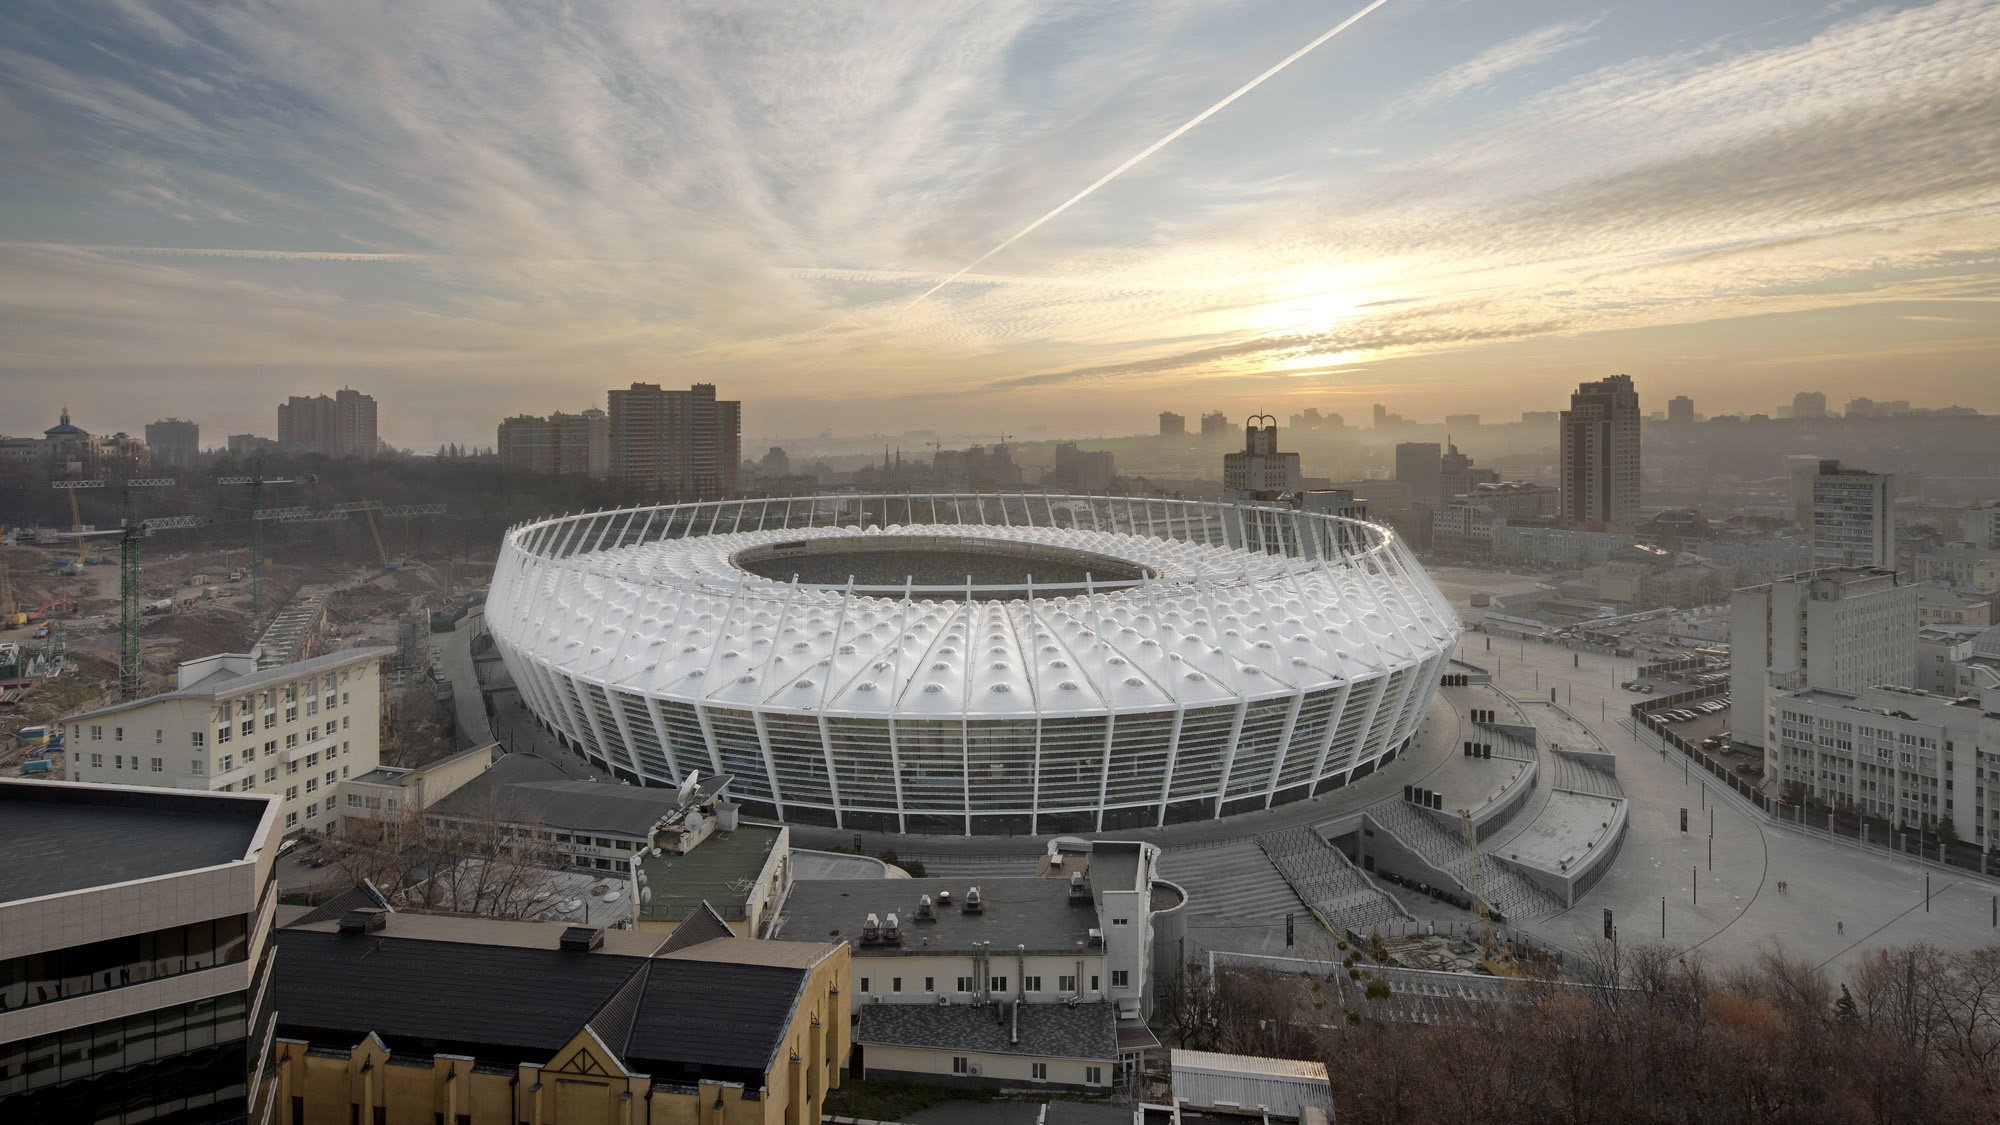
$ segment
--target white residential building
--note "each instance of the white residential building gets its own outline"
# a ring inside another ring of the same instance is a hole
[[[1979,697],[1935,695],[1913,688],[1869,688],[1855,694],[1815,689],[1781,695],[1775,702],[1777,779],[1808,797],[1830,805],[1853,805],[1859,813],[1911,828],[1933,829],[1947,817],[1960,838],[1987,849],[1997,827],[1995,798],[2000,798],[2000,690],[1988,690]]]
[[[255,654],[221,654],[181,664],[176,690],[67,717],[70,777],[76,781],[274,795],[280,798],[282,831],[289,833],[305,829],[332,831],[338,822],[337,793],[341,779],[368,773],[379,765],[383,662],[395,652],[391,647],[351,649],[273,668],[257,669]]]
[[[1896,564],[1895,533],[1889,475],[1842,467],[1838,460],[1824,460],[1812,480],[1812,525],[1816,562],[1822,566],[1871,566],[1894,570]]]
[[[1732,600],[1730,640],[1732,652],[1731,693],[1737,742],[1766,749],[1766,778],[1777,777],[1772,697],[1779,693],[1812,689],[1851,693],[1879,685],[1908,686],[1915,682],[1919,600],[1915,588],[1900,584],[1894,572],[1862,567],[1830,568],[1736,591]]]

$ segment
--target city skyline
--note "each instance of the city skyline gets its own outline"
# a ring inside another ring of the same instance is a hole
[[[1291,413],[1308,405],[1358,418],[1377,400],[1415,416],[1557,408],[1574,385],[1624,370],[1647,388],[1646,414],[1685,392],[1705,414],[1770,410],[1807,388],[1838,404],[1868,394],[2000,411],[1994,277],[1999,6],[1966,0],[1910,5],[1538,6],[1534,12],[1391,0],[1179,136],[1173,133],[1366,6],[1340,5],[1184,3],[1105,13],[1039,4],[820,11],[627,11],[599,20],[515,6],[445,20],[399,12],[78,6],[0,14],[0,130],[18,172],[0,192],[0,323],[17,427],[73,402],[118,402],[126,430],[215,401],[210,434],[262,430],[264,401],[331,383],[396,389],[397,445],[490,444],[499,417],[564,408],[629,382],[715,382],[746,403],[746,434],[952,429],[956,409],[1011,431],[1059,410],[1071,434],[1146,432],[1159,410]],[[1059,214],[1064,202],[1166,137],[1166,145]]]

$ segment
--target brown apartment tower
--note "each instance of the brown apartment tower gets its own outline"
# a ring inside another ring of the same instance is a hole
[[[1640,516],[1640,405],[1631,377],[1621,374],[1582,384],[1572,396],[1570,407],[1560,415],[1559,454],[1561,517],[1572,524],[1600,524],[1632,521]]]
[[[695,384],[688,390],[664,390],[657,384],[634,383],[628,390],[609,390],[612,476],[651,495],[674,500],[718,499],[736,497],[741,456],[741,403],[717,399],[713,384]]]

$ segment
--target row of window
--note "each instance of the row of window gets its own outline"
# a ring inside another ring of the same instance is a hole
[[[962,1076],[977,1073],[968,1057],[964,1056],[954,1056],[952,1062],[952,1074]],[[1084,1084],[1092,1086],[1103,1085],[1103,1068],[1095,1065],[1084,1066]],[[1048,1064],[1044,1062],[1031,1062],[1030,1067],[1032,1080],[1040,1082],[1048,1081]]]
[[[246,960],[248,948],[246,916],[230,916],[0,960],[0,1011],[9,1011],[148,982]]]
[[[244,1040],[247,1028],[246,993],[238,992],[118,1018],[0,1045],[0,1097],[113,1072],[132,1065],[168,1059],[184,1053]],[[246,1075],[239,1067],[235,1077],[241,1083]]]
[[[1009,990],[1010,978],[1002,974],[988,977],[988,993],[1005,995]],[[1078,977],[1074,975],[1057,976],[1057,994],[1073,994],[1077,992]],[[1024,991],[1031,994],[1043,992],[1044,978],[1039,974],[1023,976],[1022,983]],[[960,994],[969,994],[975,991],[976,978],[969,976],[957,976],[955,991]],[[1121,989],[1128,986],[1129,970],[1112,970],[1112,988]],[[900,976],[889,977],[888,995],[903,994],[905,978]],[[921,994],[936,994],[936,977],[924,976]],[[871,977],[858,977],[858,987],[862,994],[871,994]],[[1100,976],[1092,973],[1089,977],[1089,987],[1093,992],[1100,989]]]

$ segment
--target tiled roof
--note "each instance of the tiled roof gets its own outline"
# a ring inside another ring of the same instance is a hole
[[[861,1007],[854,1041],[860,1044],[1053,1058],[1114,1060],[1118,1057],[1117,1021],[1112,1003],[1067,1004],[1019,1004],[1017,1030],[1011,1002],[984,1005],[870,1004]]]

